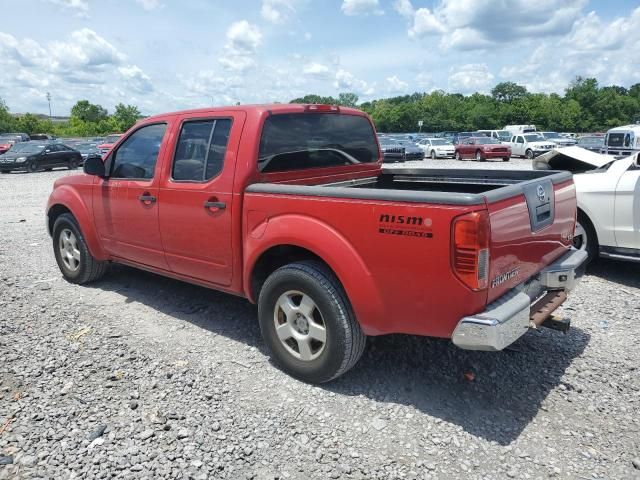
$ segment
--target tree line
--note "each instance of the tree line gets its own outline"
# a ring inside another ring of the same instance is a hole
[[[480,129],[500,129],[509,124],[534,124],[540,129],[571,132],[592,132],[605,131],[613,127],[640,121],[640,82],[628,88],[618,86],[599,86],[596,79],[577,77],[565,90],[564,95],[529,92],[525,87],[512,82],[503,82],[496,85],[489,95],[477,93],[468,96],[436,90],[430,93],[420,93],[364,102],[358,105],[358,96],[352,93],[342,93],[336,98],[330,96],[308,95],[294,99],[289,103],[326,103],[359,108],[371,115],[378,132],[414,132],[418,130],[418,121],[423,121],[422,132],[457,131],[474,131]]]
[[[43,133],[52,134],[59,137],[80,137],[101,136],[113,133],[124,132],[137,122],[142,116],[138,108],[133,105],[117,104],[113,114],[109,114],[107,110],[100,105],[90,103],[88,100],[80,100],[71,109],[69,121],[65,122],[53,122],[47,117],[30,113],[18,116],[12,115],[6,103],[0,97],[0,133],[13,132],[28,133],[26,134]]]

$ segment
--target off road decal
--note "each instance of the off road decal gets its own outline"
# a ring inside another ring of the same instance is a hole
[[[433,238],[432,225],[432,220],[429,218],[425,218],[417,216],[398,215],[384,214],[380,214],[378,228],[378,232],[382,234],[386,234],[424,238]]]

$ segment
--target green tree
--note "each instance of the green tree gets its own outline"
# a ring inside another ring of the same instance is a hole
[[[90,103],[88,100],[80,100],[71,108],[71,116],[86,122],[98,122],[107,118],[108,114],[107,110],[100,105]]]
[[[501,102],[512,102],[513,100],[520,99],[524,98],[528,93],[526,87],[517,84],[513,82],[507,81],[509,82],[502,82],[498,84],[491,90],[491,94],[494,99]]]
[[[354,93],[340,93],[338,97],[337,103],[342,106],[349,107],[356,107],[359,99],[358,95]]]
[[[132,105],[125,105],[120,103],[115,106],[115,111],[112,117],[114,120],[117,127],[116,129],[122,132],[126,131],[132,126],[141,118],[141,114],[137,107]]]
[[[14,130],[15,121],[8,108],[4,100],[0,97],[0,133],[9,132]]]

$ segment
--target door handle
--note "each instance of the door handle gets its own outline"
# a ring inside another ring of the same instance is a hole
[[[204,208],[212,210],[223,210],[226,208],[226,204],[224,202],[214,201],[205,201],[204,204]]]
[[[155,196],[151,195],[147,192],[143,193],[145,194],[140,195],[139,200],[146,205],[151,205],[151,204],[156,202],[156,200],[157,200]]]

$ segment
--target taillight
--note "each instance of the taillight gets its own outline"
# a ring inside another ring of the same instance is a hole
[[[453,224],[452,247],[452,256],[453,268],[456,275],[465,285],[474,290],[486,289],[488,285],[490,227],[488,211],[481,211],[466,214],[454,219]]]

